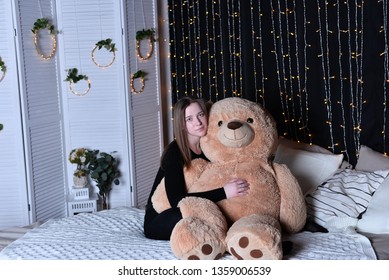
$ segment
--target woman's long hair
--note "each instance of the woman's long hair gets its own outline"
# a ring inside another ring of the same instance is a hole
[[[185,119],[185,111],[188,106],[194,103],[198,103],[201,108],[205,114],[208,121],[208,107],[203,99],[197,99],[187,96],[186,96],[176,101],[178,102],[174,105],[173,112],[173,134],[182,155],[184,162],[185,167],[190,167],[191,163],[191,152],[188,139],[188,136]]]

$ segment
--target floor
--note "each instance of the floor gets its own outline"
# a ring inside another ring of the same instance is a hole
[[[42,222],[36,222],[36,223],[23,227],[13,227],[5,229],[0,231],[0,251],[4,248],[9,244],[22,236],[30,230],[42,224]]]

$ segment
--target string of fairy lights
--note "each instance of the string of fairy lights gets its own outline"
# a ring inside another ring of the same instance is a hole
[[[344,153],[347,160],[350,151],[357,154],[359,150],[364,107],[367,102],[364,95],[364,28],[365,0],[344,1],[336,0],[316,0],[315,2],[306,0],[275,1],[211,0],[168,0],[169,13],[171,64],[171,92],[173,101],[188,94],[208,97],[214,101],[230,96],[248,97],[244,86],[248,84],[254,89],[249,98],[267,107],[269,100],[274,100],[270,95],[277,95],[284,124],[283,136],[312,144],[315,136],[310,129],[310,108],[312,100],[317,101],[318,95],[308,87],[313,67],[322,75],[323,98],[322,105],[326,114],[325,121],[328,138],[327,148],[336,153]],[[383,93],[383,109],[382,140],[384,149],[387,141],[385,133],[388,124],[386,118],[388,94],[389,72],[388,0],[377,0],[378,5],[382,5],[382,31],[385,45],[382,54],[384,62]],[[250,47],[243,46],[243,21],[251,23]],[[312,56],[312,48],[319,50],[315,66],[308,60],[308,53]],[[247,57],[251,57],[252,69],[251,74],[245,69]],[[278,90],[269,90],[268,84],[271,78]],[[316,6],[315,13],[308,13],[307,8],[308,4],[312,12],[312,6]],[[269,48],[269,39],[273,45]]]

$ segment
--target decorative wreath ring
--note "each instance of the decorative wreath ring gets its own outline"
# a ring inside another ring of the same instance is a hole
[[[57,44],[56,39],[56,32],[53,25],[48,22],[50,21],[46,18],[40,18],[35,21],[32,31],[34,34],[34,42],[35,48],[38,54],[42,59],[47,60],[51,59],[54,55],[56,51]],[[49,33],[51,34],[51,38],[53,43],[53,46],[51,51],[49,55],[44,55],[39,46],[39,30],[41,30],[42,29],[48,29]]]
[[[135,94],[138,94],[143,92],[145,87],[145,77],[147,74],[147,73],[141,70],[139,70],[131,76],[130,84],[131,92]],[[141,80],[141,88],[138,90],[135,89],[134,81],[138,78],[142,79]]]
[[[7,67],[6,66],[4,62],[0,56],[0,68],[2,72],[2,76],[0,78],[0,82],[4,79],[6,72]]]
[[[76,68],[71,68],[73,69],[68,69],[67,72],[68,72],[67,77],[64,81],[70,82],[69,83],[69,87],[72,93],[76,95],[77,96],[83,96],[87,94],[90,90],[91,86],[91,82],[90,81],[86,75],[79,75],[78,73],[78,69]],[[79,92],[75,90],[74,91],[73,85],[80,81],[80,80],[84,80],[87,81],[87,89],[83,92]]]
[[[101,40],[96,43],[95,46],[92,51],[92,60],[96,66],[97,66],[104,69],[109,67],[114,63],[116,55],[115,52],[117,50],[115,47],[115,43],[112,43],[112,39],[109,38],[105,40]],[[103,47],[113,54],[112,60],[107,64],[106,65],[102,65],[98,63],[95,59],[95,51],[98,50],[102,49]]]
[[[155,41],[154,37],[154,33],[155,33],[154,29],[142,29],[144,30],[137,31],[136,34],[136,53],[139,59],[142,60],[146,60],[150,58],[154,50],[154,41]],[[149,41],[149,50],[145,57],[142,54],[140,48],[141,50],[141,41],[147,38]]]

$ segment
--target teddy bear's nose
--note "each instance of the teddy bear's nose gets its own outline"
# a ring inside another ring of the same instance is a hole
[[[242,125],[241,123],[236,121],[231,121],[233,122],[229,122],[227,126],[229,129],[235,130],[241,127]]]

